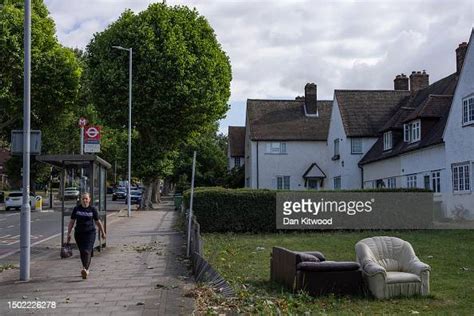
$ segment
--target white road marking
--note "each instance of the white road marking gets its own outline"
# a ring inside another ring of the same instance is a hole
[[[0,237],[1,239],[6,238],[12,235],[9,234],[7,235],[3,235],[5,236]]]
[[[15,225],[11,225],[6,228],[13,228],[14,226]]]
[[[10,216],[19,215],[20,213],[19,212],[17,213],[8,214],[5,216],[9,217]]]

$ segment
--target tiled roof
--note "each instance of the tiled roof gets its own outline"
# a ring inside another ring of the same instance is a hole
[[[230,156],[233,157],[244,157],[245,155],[245,127],[237,126],[229,126],[228,131],[228,139],[230,151]]]
[[[383,136],[381,135],[375,144],[366,154],[359,163],[361,165],[393,157],[403,153],[439,144],[443,142],[442,137],[449,113],[453,95],[457,84],[458,76],[454,73],[432,84],[426,88],[419,91],[414,95],[404,99],[399,105],[397,111],[381,130],[383,132],[390,130],[403,130],[403,123],[417,118],[433,120],[432,125],[428,131],[422,128],[421,140],[415,143],[406,143],[402,139],[393,144],[393,149],[386,151],[383,150]],[[428,124],[427,120],[421,124]]]
[[[400,102],[411,93],[409,91],[391,90],[335,90],[335,97],[338,103],[346,135],[350,137],[376,137],[379,131],[395,112]]]
[[[327,140],[332,105],[332,101],[317,101],[319,117],[313,117],[305,116],[304,111],[304,100],[299,99],[295,100],[265,100],[247,99],[247,113],[250,131],[250,139],[255,140],[276,140],[317,141],[323,141]]]

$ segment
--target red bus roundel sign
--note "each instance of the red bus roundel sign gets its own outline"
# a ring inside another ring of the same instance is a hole
[[[84,138],[85,142],[99,142],[100,140],[100,127],[98,126],[87,126],[85,129],[84,134]]]

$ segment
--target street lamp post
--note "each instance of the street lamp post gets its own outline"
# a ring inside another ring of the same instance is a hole
[[[129,111],[128,134],[128,187],[127,192],[128,216],[131,217],[131,128],[132,110],[131,112],[132,106],[132,60],[133,52],[132,48],[126,48],[119,46],[111,46],[116,49],[124,50],[129,52]]]
[[[30,97],[31,81],[31,0],[25,0],[24,6],[24,103],[23,114],[24,118],[23,125],[23,153],[22,204],[20,216],[20,281],[28,281],[30,277],[30,232],[31,226],[30,219],[31,215],[30,198],[30,121],[31,101]]]

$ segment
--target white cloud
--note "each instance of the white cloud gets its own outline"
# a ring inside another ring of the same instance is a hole
[[[224,49],[230,57],[233,68],[233,77],[231,103],[240,104],[239,109],[233,108],[231,116],[224,124],[244,124],[245,109],[242,105],[247,98],[291,98],[302,94],[305,82],[314,82],[318,84],[318,94],[321,99],[331,99],[334,89],[352,88],[363,89],[392,89],[395,74],[426,69],[432,82],[455,71],[454,51],[460,41],[467,41],[474,21],[474,5],[472,0],[450,0],[336,1],[311,0],[303,1],[260,1],[242,0],[222,1],[174,0],[166,2],[172,5],[179,4],[194,7],[208,19]],[[56,22],[59,40],[67,46],[84,48],[92,37],[93,33],[101,31],[128,7],[136,12],[146,8],[152,0],[84,0],[80,1],[44,0]]]

